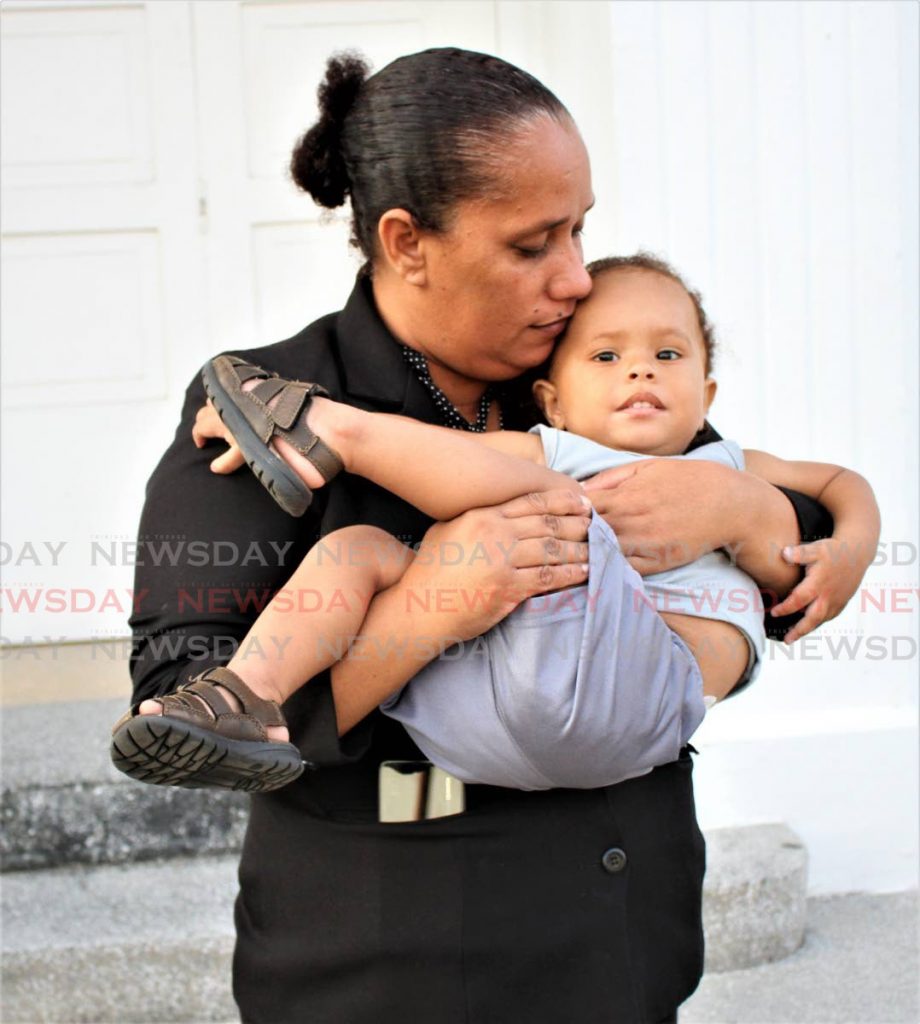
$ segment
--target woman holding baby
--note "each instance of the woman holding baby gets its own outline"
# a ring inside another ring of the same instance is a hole
[[[480,559],[418,559],[374,601],[361,633],[381,641],[313,679],[283,705],[287,726],[309,768],[290,786],[254,797],[240,869],[234,989],[244,1022],[331,1024],[565,1022],[636,1024],[671,1020],[698,982],[702,967],[701,891],[705,851],[694,813],[690,752],[641,776],[598,789],[523,790],[469,784],[463,813],[400,823],[378,821],[381,764],[422,759],[402,725],[376,711],[383,694],[397,692],[437,654],[437,641],[486,633],[520,601],[585,581],[588,520],[576,493],[566,489],[526,495],[434,525],[420,511],[360,477],[343,474],[317,492],[303,519],[286,516],[250,473],[208,473],[215,450],[194,447],[188,438],[206,394],[198,380],[189,389],[177,437],[150,479],[140,535],[177,532],[191,539],[277,542],[287,554],[283,565],[209,567],[207,586],[280,589],[316,539],[354,523],[378,526],[404,543],[489,553]],[[354,241],[368,260],[344,309],[310,325],[292,339],[241,355],[283,377],[317,382],[345,404],[464,430],[527,430],[535,418],[522,377],[546,361],[591,281],[583,266],[580,232],[594,199],[585,147],[565,107],[534,78],[494,57],[445,48],[402,58],[371,77],[357,58],[331,60],[320,93],[321,117],[294,151],[294,180],[324,207],[352,202]],[[612,525],[624,550],[641,550],[640,572],[655,572],[694,553],[737,544],[739,563],[766,590],[787,593],[800,573],[775,555],[785,545],[828,533],[819,505],[720,464],[661,460],[590,492],[595,510]],[[151,603],[135,616],[134,703],[163,695],[227,659],[192,660],[204,636],[216,652],[223,637],[243,638],[258,609],[208,617],[176,600],[189,570],[165,566],[137,569]],[[434,591],[503,593],[508,600],[442,609],[416,602],[406,618],[406,595]],[[154,639],[168,633],[191,648],[165,660]],[[198,420],[205,434],[226,436],[215,420]],[[218,471],[239,463],[234,450],[217,458]],[[387,644],[387,638],[409,635],[435,643]]]

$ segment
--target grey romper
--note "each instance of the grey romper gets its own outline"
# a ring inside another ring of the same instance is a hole
[[[528,790],[604,787],[641,774],[675,760],[705,715],[700,669],[685,643],[668,628],[658,611],[668,611],[728,622],[740,629],[749,641],[751,654],[744,681],[756,674],[764,647],[763,607],[757,585],[721,551],[710,553],[684,566],[642,578],[627,562],[609,525],[595,514],[589,529],[589,579],[587,584],[527,600],[484,635],[449,649],[380,707],[403,724],[419,748],[433,762],[464,781]],[[608,468],[649,457],[611,449],[565,431],[539,426],[547,466],[580,480]],[[721,440],[676,458],[715,461],[744,470],[743,454],[736,443]]]

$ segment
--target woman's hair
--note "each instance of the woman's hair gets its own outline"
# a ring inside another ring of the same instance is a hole
[[[702,303],[702,296],[698,291],[691,289],[683,279],[670,264],[651,253],[644,251],[640,251],[631,256],[614,256],[593,261],[585,267],[592,279],[596,279],[602,275],[621,270],[641,270],[653,272],[669,278],[678,284],[686,291],[694,306],[705,349],[705,369],[707,377],[711,374],[715,356],[716,346],[713,326],[709,320]]]
[[[399,58],[369,78],[366,60],[354,52],[331,56],[318,91],[320,118],[299,141],[292,154],[291,173],[294,181],[320,205],[331,209],[341,206],[350,196],[353,214],[352,241],[369,260],[373,260],[378,219],[389,209],[405,208],[422,228],[439,232],[448,228],[453,207],[463,199],[501,194],[501,159],[511,136],[540,114],[561,121],[570,117],[561,102],[534,77],[497,57],[454,48],[439,48]]]

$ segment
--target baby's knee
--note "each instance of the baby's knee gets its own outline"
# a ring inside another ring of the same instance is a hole
[[[328,560],[344,569],[362,570],[372,577],[377,589],[382,589],[394,582],[402,575],[411,557],[411,550],[385,530],[366,524],[358,524],[337,529],[323,537],[311,551],[311,557]]]

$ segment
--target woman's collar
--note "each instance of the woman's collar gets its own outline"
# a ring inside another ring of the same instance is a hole
[[[391,405],[393,410],[415,418],[432,419],[435,411],[433,401],[403,357],[401,343],[388,329],[377,311],[370,276],[362,273],[358,277],[350,297],[338,317],[336,330],[342,365],[342,377],[346,393],[353,398]]]

